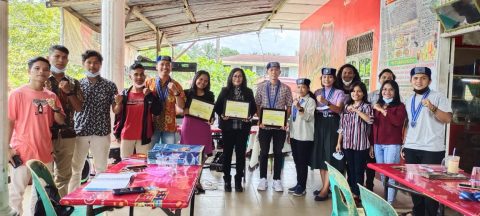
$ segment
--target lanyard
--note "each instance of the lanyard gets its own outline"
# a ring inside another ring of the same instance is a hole
[[[326,98],[327,101],[330,101],[332,99],[334,91],[334,88],[331,88],[329,92],[328,97],[326,97],[326,91],[324,87],[322,90],[322,95],[325,99]]]
[[[276,90],[275,88],[275,93],[273,102],[273,104],[271,100],[270,89],[271,83],[268,83],[266,86],[267,95],[268,99],[269,108],[275,108],[276,102],[277,102],[277,98],[281,85],[280,81],[276,81],[278,82],[277,85]]]
[[[157,76],[156,83],[156,87],[157,93],[159,97],[160,101],[165,102],[167,99],[169,93],[168,89],[168,85],[171,80],[170,78],[166,81],[165,85],[165,89],[162,89],[161,84],[161,79],[158,77]]]
[[[411,101],[411,108],[412,118],[411,125],[413,128],[415,127],[419,116],[423,108],[423,106],[421,100],[419,104],[416,109],[415,106],[415,101],[416,95],[414,94]],[[430,92],[430,89],[423,94],[422,99],[423,100],[427,98]]]
[[[292,111],[292,118],[294,122],[296,119],[297,114],[298,110],[296,106],[293,106]],[[300,101],[299,101],[300,106],[301,105],[306,101],[302,98]]]

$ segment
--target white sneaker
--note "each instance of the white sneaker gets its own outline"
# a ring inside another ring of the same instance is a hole
[[[276,180],[274,180],[273,185],[274,190],[277,192],[283,192],[283,187],[282,183],[280,179]]]
[[[261,191],[265,191],[268,187],[268,183],[266,178],[261,178],[259,184],[257,188],[257,190]]]

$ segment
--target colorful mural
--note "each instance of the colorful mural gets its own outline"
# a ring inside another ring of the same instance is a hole
[[[346,57],[347,40],[367,32],[373,32],[373,49],[370,53],[370,57],[363,58],[356,61],[358,65],[363,64],[362,69],[365,73],[370,74],[370,89],[375,89],[378,60],[379,29],[380,5],[378,0],[331,0],[304,21],[301,25],[300,56],[300,60],[299,77],[307,77],[313,80],[312,90],[320,87],[320,69],[323,67],[331,67],[338,68],[343,64],[349,61]],[[368,73],[364,70],[371,70]]]

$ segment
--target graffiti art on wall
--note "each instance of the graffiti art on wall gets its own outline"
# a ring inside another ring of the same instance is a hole
[[[311,43],[306,49],[303,56],[303,60],[304,70],[307,71],[307,76],[311,78],[320,73],[322,67],[328,67],[330,62],[331,54],[333,50],[334,24],[331,22],[323,24],[320,31],[316,31],[309,35]]]

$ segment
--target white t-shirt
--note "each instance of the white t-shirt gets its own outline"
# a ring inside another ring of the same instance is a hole
[[[436,152],[445,151],[445,124],[436,119],[434,115],[427,107],[423,107],[418,117],[415,128],[410,125],[413,119],[411,110],[413,93],[405,102],[409,122],[408,123],[407,135],[405,141],[404,147],[406,148],[420,150]],[[431,90],[431,91],[427,98],[435,106],[440,110],[446,112],[452,113],[451,104],[445,96],[438,92]],[[415,109],[421,103],[422,95],[416,95],[415,102]]]

